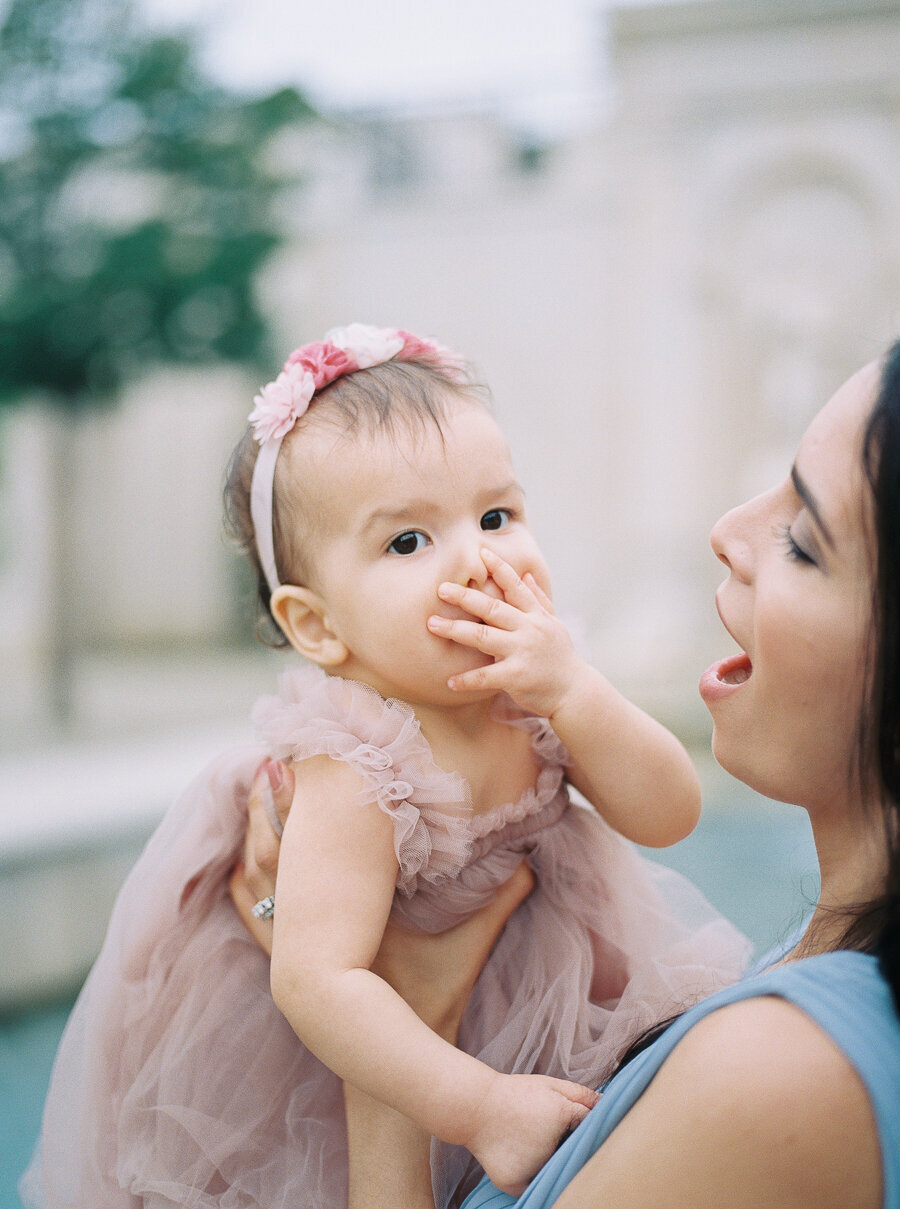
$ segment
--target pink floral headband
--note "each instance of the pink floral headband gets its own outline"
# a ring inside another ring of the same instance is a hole
[[[259,559],[271,592],[280,587],[274,555],[273,500],[275,466],[283,439],[307,410],[316,392],[343,376],[393,360],[408,361],[419,359],[438,365],[453,376],[461,375],[463,361],[448,349],[399,329],[385,329],[357,323],[328,331],[324,340],[299,347],[291,353],[277,378],[263,387],[255,397],[249,421],[260,447],[254,468],[251,486],[251,513]]]

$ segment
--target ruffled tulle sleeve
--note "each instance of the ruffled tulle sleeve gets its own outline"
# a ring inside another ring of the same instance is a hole
[[[466,863],[471,841],[468,823],[472,811],[466,780],[437,766],[411,707],[395,700],[385,700],[367,685],[329,675],[314,667],[300,667],[280,676],[278,695],[264,697],[255,706],[253,718],[258,736],[276,759],[297,761],[323,754],[351,765],[363,777],[362,801],[373,802],[393,819],[394,844],[399,866],[397,888],[403,895],[412,896],[420,880],[430,882],[456,874]]]

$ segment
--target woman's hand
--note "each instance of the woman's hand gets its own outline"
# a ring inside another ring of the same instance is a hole
[[[486,907],[450,930],[432,935],[410,931],[389,923],[372,969],[403,997],[424,1022],[445,1039],[455,1044],[459,1025],[474,984],[505,923],[534,887],[534,876],[524,861]],[[252,915],[253,904],[275,892],[280,841],[270,821],[274,814],[283,826],[294,798],[294,776],[289,766],[266,760],[254,777],[248,797],[248,827],[242,862],[235,867],[230,880],[230,892],[240,918],[261,948],[271,957],[273,930],[271,920],[259,920]]]
[[[255,904],[270,895],[274,897],[280,844],[280,839],[273,827],[273,818],[277,818],[282,829],[289,813],[294,791],[293,771],[286,765],[267,759],[256,771],[248,796],[248,824],[242,859],[233,870],[229,885],[231,896],[240,918],[259,946],[271,957],[273,928],[271,920],[260,920],[251,913]]]
[[[455,1045],[460,1023],[471,992],[489,954],[509,918],[534,887],[534,875],[524,861],[508,881],[500,887],[489,904],[461,923],[441,933],[431,934],[410,931],[389,922],[373,968],[413,1009],[425,1023],[446,1040]]]

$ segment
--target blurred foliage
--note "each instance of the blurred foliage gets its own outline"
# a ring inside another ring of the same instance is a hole
[[[9,0],[0,34],[0,402],[11,402],[27,392],[49,393],[72,409],[110,396],[139,366],[152,362],[265,361],[266,329],[253,296],[253,275],[280,240],[272,205],[283,183],[264,165],[263,149],[276,132],[315,116],[299,92],[286,89],[258,99],[237,95],[203,77],[189,37],[155,35],[141,28],[126,0]]]

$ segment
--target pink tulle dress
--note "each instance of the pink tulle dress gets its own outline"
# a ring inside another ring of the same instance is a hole
[[[509,723],[529,730],[541,772],[520,800],[473,817],[464,780],[437,767],[410,708],[359,685],[304,667],[283,675],[279,695],[258,702],[255,718],[263,744],[220,759],[195,780],[161,823],[119,895],[104,946],[67,1025],[56,1059],[39,1148],[21,1186],[25,1206],[46,1209],[344,1209],[346,1197],[346,1148],[341,1083],[300,1042],[269,997],[268,960],[246,933],[227,895],[227,876],[244,841],[246,792],[264,751],[298,760],[324,752],[357,768],[367,784],[367,799],[393,818],[399,869],[394,917],[425,931],[443,930],[483,905],[524,858],[535,870],[538,886],[510,919],[479,978],[463,1023],[459,1045],[501,1071],[546,1073],[597,1086],[634,1033],[738,978],[748,955],[748,944],[684,879],[644,859],[593,812],[569,801],[564,779],[566,753],[546,721],[508,710]],[[436,1142],[432,1162],[439,1207],[458,1203],[480,1172],[466,1151]]]

